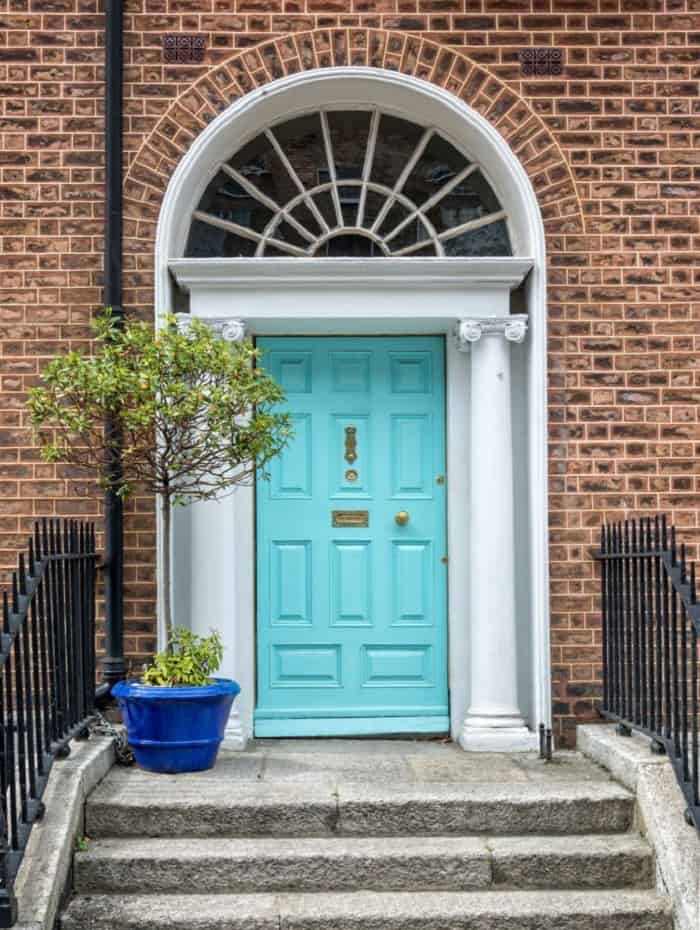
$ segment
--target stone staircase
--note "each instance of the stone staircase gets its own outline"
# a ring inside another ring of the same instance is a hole
[[[62,930],[380,930],[635,930],[672,930],[669,903],[653,891],[654,871],[651,850],[633,828],[633,797],[575,754],[561,754],[560,761],[548,767],[528,757],[515,761],[501,757],[466,758],[451,747],[412,750],[406,748],[404,779],[395,764],[401,751],[365,751],[364,766],[338,752],[333,758],[282,752],[267,758],[259,769],[233,754],[210,775],[167,777],[114,769],[88,801],[86,815],[87,851],[75,854],[74,896],[62,918]]]

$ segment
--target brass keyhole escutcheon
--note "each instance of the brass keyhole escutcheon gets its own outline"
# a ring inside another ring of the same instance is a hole
[[[347,469],[345,473],[345,480],[349,482],[356,482],[359,476],[358,473],[355,469]]]
[[[400,526],[404,526],[408,524],[409,520],[409,513],[403,510],[396,513],[395,520],[396,524]]]

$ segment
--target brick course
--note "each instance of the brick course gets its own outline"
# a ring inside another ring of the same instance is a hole
[[[673,517],[694,552],[698,541],[700,355],[699,229],[700,169],[700,3],[693,0],[160,0],[129,0],[125,20],[125,305],[134,312],[152,314],[152,249],[158,209],[168,177],[195,136],[232,99],[281,75],[312,67],[367,64],[417,75],[446,87],[489,118],[517,153],[534,183],[545,221],[549,262],[549,379],[552,642],[556,735],[570,740],[575,720],[591,718],[599,691],[600,664],[595,565],[590,557],[600,519],[664,511]],[[91,481],[39,461],[23,411],[23,396],[48,358],[66,348],[89,344],[88,320],[101,301],[102,201],[103,15],[95,0],[7,0],[0,18],[0,336],[3,348],[0,375],[0,564],[9,565],[37,515],[97,515],[100,497]],[[154,648],[154,522],[152,501],[138,496],[126,506],[126,648],[136,665]],[[522,47],[551,45],[564,49],[564,74],[557,77],[522,77],[518,55]],[[208,48],[199,65],[164,64],[162,34],[202,34]]]

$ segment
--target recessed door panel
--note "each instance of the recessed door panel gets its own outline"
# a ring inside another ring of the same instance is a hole
[[[289,645],[273,645],[271,651],[272,667],[271,684],[273,688],[337,688],[341,686],[341,647],[337,645],[320,645],[304,646],[287,644]]]
[[[394,542],[392,547],[393,621],[395,625],[430,625],[433,621],[432,611],[433,603],[433,593],[432,586],[434,567],[431,542],[427,540],[405,540]]]
[[[433,383],[432,374],[432,352],[391,352],[390,357],[390,369],[391,389],[393,393],[427,394],[432,392]]]
[[[364,351],[333,351],[330,356],[331,370],[331,384],[333,392],[340,393],[369,393],[371,386],[371,353]]]
[[[433,430],[430,414],[394,414],[391,418],[391,455],[392,493],[394,497],[431,497],[434,480],[431,469],[433,454],[432,446]]]
[[[446,555],[444,408],[444,342],[442,337],[268,337],[259,339],[262,366],[268,368],[288,392],[283,407],[292,415],[295,440],[269,468],[270,480],[259,479],[257,489],[257,700],[254,728],[257,736],[298,736],[447,731],[449,727],[447,683]]]
[[[312,494],[312,468],[313,460],[312,447],[313,443],[311,414],[292,414],[292,422],[294,437],[283,455],[272,460],[269,470],[271,478],[270,485],[272,496],[276,498],[293,497],[311,498]]]
[[[311,542],[299,540],[272,541],[270,565],[271,574],[270,583],[273,606],[271,620],[272,625],[285,625],[312,624],[311,610],[312,601],[311,594],[312,577],[311,572]]]
[[[364,677],[363,686],[368,687],[405,687],[409,686],[428,687],[432,686],[432,647],[424,644],[415,645],[385,645],[367,646],[364,650]]]
[[[371,578],[372,560],[371,542],[367,540],[333,540],[330,563],[330,589],[333,603],[331,621],[332,626],[371,626]]]
[[[301,393],[307,393],[311,392],[312,366],[311,352],[299,351],[273,351],[268,356],[267,365],[272,375],[284,390],[287,395]]]

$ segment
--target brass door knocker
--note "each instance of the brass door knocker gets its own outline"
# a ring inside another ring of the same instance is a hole
[[[356,433],[357,432],[356,427],[352,426],[345,427],[345,461],[352,466],[357,458],[356,448],[357,444]]]

